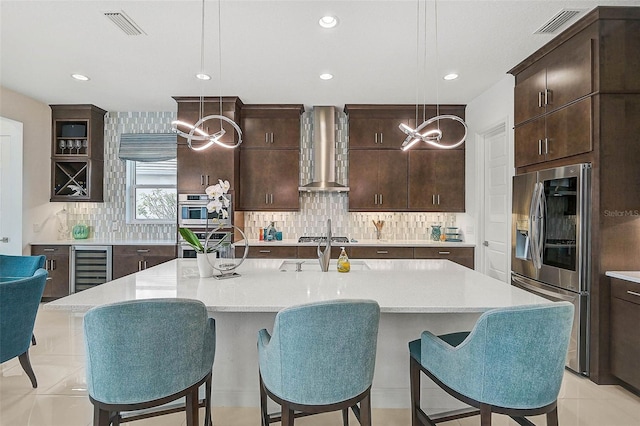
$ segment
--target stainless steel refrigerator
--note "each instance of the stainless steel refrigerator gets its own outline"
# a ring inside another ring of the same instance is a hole
[[[590,261],[590,226],[589,209],[591,186],[591,165],[584,163],[513,176],[512,233],[512,263],[511,284],[554,301],[568,301],[574,304],[575,314],[566,367],[578,373],[588,376]]]

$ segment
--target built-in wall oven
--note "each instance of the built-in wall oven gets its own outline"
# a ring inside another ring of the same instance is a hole
[[[512,232],[512,284],[553,301],[568,301],[574,304],[575,315],[566,367],[588,376],[590,263],[590,221],[589,214],[591,165],[585,163],[514,176],[513,181]]]
[[[229,207],[225,208],[226,214],[215,212],[208,212],[207,205],[209,201],[207,194],[178,194],[178,223],[180,227],[197,228],[207,228],[212,229],[219,226],[232,224],[233,211],[232,194],[223,194],[229,201]]]

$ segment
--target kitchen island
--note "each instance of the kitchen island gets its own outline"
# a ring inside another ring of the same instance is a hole
[[[43,309],[60,309],[83,312],[95,306],[121,301],[148,298],[191,298],[201,300],[216,320],[217,350],[214,371],[213,401],[216,406],[258,406],[257,331],[262,328],[272,329],[276,312],[286,307],[304,303],[341,298],[359,298],[376,300],[382,308],[375,373],[372,392],[373,407],[404,408],[409,406],[408,342],[419,337],[423,330],[428,329],[437,334],[470,329],[480,314],[491,308],[548,302],[542,298],[446,260],[352,260],[352,272],[344,274],[336,272],[335,263],[331,264],[329,272],[319,272],[318,260],[248,259],[237,269],[241,277],[223,280],[199,277],[196,261],[192,259],[177,259],[46,304]],[[459,408],[460,404],[447,396],[425,379],[424,405],[434,411]]]

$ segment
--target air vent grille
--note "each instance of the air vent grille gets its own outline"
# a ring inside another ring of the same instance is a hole
[[[126,34],[131,36],[138,35],[146,34],[135,22],[122,11],[120,12],[105,12],[104,15],[109,19],[117,26]]]
[[[558,32],[560,28],[572,20],[578,15],[584,11],[584,9],[562,9],[546,23],[533,33],[536,34],[553,34]]]

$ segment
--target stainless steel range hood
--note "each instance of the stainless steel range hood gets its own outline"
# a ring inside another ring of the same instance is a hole
[[[312,182],[306,185],[299,187],[299,191],[308,192],[348,192],[349,188],[336,182],[336,114],[334,106],[314,106],[313,111],[312,163]]]

